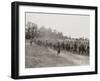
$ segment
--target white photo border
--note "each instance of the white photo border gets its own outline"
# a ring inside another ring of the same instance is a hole
[[[20,5],[19,8],[19,74],[20,76],[31,75],[38,75],[47,74],[68,73],[84,72],[88,72],[95,71],[95,10],[82,9],[64,8],[49,7],[33,6],[28,6]],[[74,14],[84,14],[88,15],[86,14],[90,15],[90,65],[84,66],[70,66],[64,67],[66,66],[62,67],[50,67],[46,68],[48,67],[44,68],[46,67],[42,68],[29,68],[29,69],[27,68],[26,70],[25,65],[25,12],[40,12],[53,13],[57,13],[61,12],[59,13]]]

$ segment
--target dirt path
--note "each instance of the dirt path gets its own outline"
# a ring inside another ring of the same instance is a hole
[[[25,46],[25,67],[28,68],[43,67],[48,67],[63,66],[70,66],[81,65],[85,65],[89,64],[89,56],[84,56],[76,54],[73,54],[69,52],[63,51],[61,51],[61,52],[58,56],[57,53],[55,50],[45,47],[41,46],[39,46],[33,43],[31,47],[29,43],[26,43]]]
[[[65,58],[70,61],[74,63],[76,65],[85,65],[89,64],[89,56],[85,56],[76,54],[72,54],[72,53],[65,51],[67,52],[61,52],[59,55],[60,57]],[[49,51],[50,51],[55,54],[57,54],[57,52],[56,51],[49,48],[48,47]]]

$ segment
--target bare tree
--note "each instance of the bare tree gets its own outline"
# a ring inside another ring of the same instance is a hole
[[[25,29],[26,37],[27,38],[28,36],[29,39],[33,39],[38,36],[39,33],[38,30],[37,26],[38,28],[37,24],[30,22],[28,22]]]

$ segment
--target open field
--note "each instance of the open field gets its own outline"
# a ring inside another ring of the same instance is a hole
[[[61,52],[58,56],[57,53],[55,50],[41,46],[39,46],[34,43],[33,43],[31,47],[29,43],[30,42],[26,42],[25,47],[25,66],[26,68],[30,68],[45,67],[49,67],[64,66],[68,66],[83,65],[88,65],[89,63],[89,56],[86,56],[77,54],[73,54],[70,52],[65,51],[61,51]]]

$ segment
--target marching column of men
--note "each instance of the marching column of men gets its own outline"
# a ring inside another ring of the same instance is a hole
[[[54,41],[51,42],[50,40],[46,40],[34,39],[35,40],[31,39],[30,40],[30,45],[32,45],[32,41],[33,42],[38,45],[41,46],[48,47],[57,51],[58,56],[62,50],[63,50],[76,53],[80,54],[89,55],[89,41],[87,42],[83,42],[78,40],[72,41],[60,41],[52,42]]]

